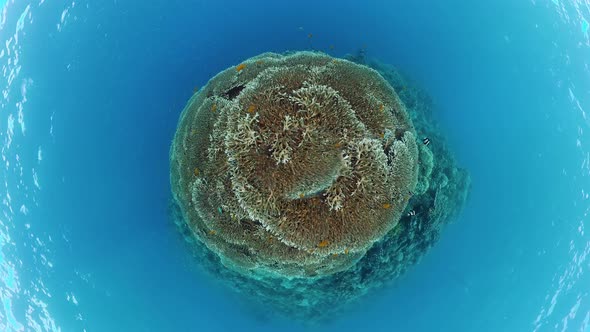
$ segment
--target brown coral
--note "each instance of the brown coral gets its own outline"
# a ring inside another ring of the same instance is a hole
[[[173,193],[194,236],[217,254],[225,265],[244,273],[292,276],[320,276],[345,269],[362,257],[368,248],[396,225],[407,203],[406,196],[416,186],[418,150],[413,126],[403,105],[392,88],[376,71],[351,62],[316,53],[300,52],[285,56],[268,53],[246,60],[239,71],[234,66],[217,75],[191,99],[182,114],[171,152],[171,180]]]

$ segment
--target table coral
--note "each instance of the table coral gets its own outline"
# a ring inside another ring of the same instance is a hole
[[[345,59],[336,59],[320,53],[297,52],[283,55],[266,53],[247,60],[218,74],[203,88],[195,92],[182,113],[170,153],[172,193],[171,216],[188,242],[197,261],[218,280],[265,306],[264,315],[273,312],[309,322],[330,318],[345,305],[393,281],[418,261],[437,241],[445,225],[455,218],[467,200],[471,183],[468,171],[459,168],[432,115],[434,108],[428,94],[394,67],[366,59],[363,52]]]
[[[247,60],[218,74],[190,100],[183,112],[172,147],[171,156],[173,193],[193,234],[211,250],[220,255],[226,267],[250,274],[270,274],[288,276],[316,276],[329,274],[349,268],[377,241],[396,226],[407,204],[408,194],[416,187],[418,172],[418,150],[415,131],[405,107],[393,89],[376,71],[349,61],[315,53],[301,52],[285,56],[266,54]]]

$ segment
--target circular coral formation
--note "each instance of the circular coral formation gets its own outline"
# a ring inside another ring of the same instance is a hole
[[[326,275],[347,269],[357,262],[373,244],[396,226],[417,184],[419,151],[412,122],[403,104],[391,86],[375,70],[349,61],[315,53],[299,52],[289,55],[263,54],[220,73],[192,97],[182,114],[171,150],[171,181],[173,194],[188,227],[196,238],[217,254],[225,266],[245,274],[311,277]]]

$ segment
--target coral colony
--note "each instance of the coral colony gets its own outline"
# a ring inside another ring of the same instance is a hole
[[[366,64],[364,57],[334,58],[321,53],[297,52],[283,55],[266,52],[218,74],[192,96],[181,116],[171,149],[171,181],[176,220],[198,259],[206,269],[234,288],[292,318],[311,320],[326,318],[345,304],[397,277],[418,260],[438,239],[441,229],[460,209],[467,197],[470,183],[467,172],[458,168],[431,118],[432,106],[426,94],[409,84],[395,69],[376,63]]]

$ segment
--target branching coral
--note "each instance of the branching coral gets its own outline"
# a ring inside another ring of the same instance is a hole
[[[418,152],[414,129],[405,108],[394,91],[376,71],[348,61],[314,53],[302,52],[289,55],[265,54],[245,61],[220,73],[192,98],[183,112],[171,150],[172,188],[187,224],[196,238],[220,256],[227,267],[249,274],[295,276],[319,276],[346,269],[397,224],[407,203],[407,193],[415,189],[418,169]]]
[[[386,79],[363,66],[319,54],[299,53],[288,55],[265,53],[220,73],[202,90],[193,96],[182,114],[171,152],[171,179],[174,198],[171,213],[200,265],[230,287],[265,305],[264,313],[276,312],[309,322],[331,317],[344,305],[402,275],[426,253],[439,238],[442,230],[458,213],[468,197],[470,182],[469,172],[459,167],[432,116],[434,107],[428,94],[394,68],[372,60],[368,64]],[[358,64],[367,64],[365,55],[347,57]],[[430,144],[419,144],[427,136]]]

